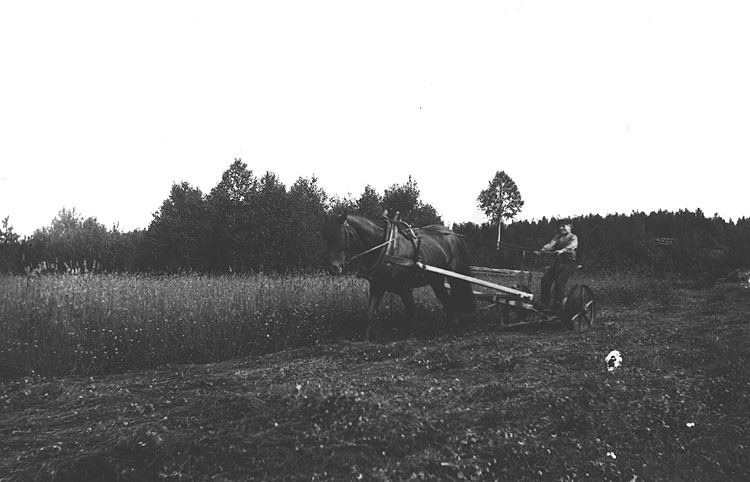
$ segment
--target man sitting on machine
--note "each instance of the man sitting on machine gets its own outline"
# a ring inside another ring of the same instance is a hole
[[[550,242],[546,244],[536,253],[555,253],[555,260],[541,279],[541,309],[561,309],[561,305],[565,292],[566,283],[578,268],[576,254],[578,239],[576,235],[572,233],[572,221],[568,219],[563,219],[558,222],[559,233],[554,236]],[[553,303],[550,304],[551,294]],[[551,289],[554,284],[554,290]]]

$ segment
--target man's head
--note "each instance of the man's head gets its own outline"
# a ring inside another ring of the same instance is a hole
[[[559,220],[558,225],[559,232],[562,234],[568,234],[572,232],[572,223],[571,219],[567,218],[566,218]]]

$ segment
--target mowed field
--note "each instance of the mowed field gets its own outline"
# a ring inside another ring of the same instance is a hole
[[[405,321],[398,298],[386,298],[378,315],[377,340],[361,342],[367,283],[348,277],[308,276],[160,277],[98,276],[0,277],[0,480],[312,480],[746,480],[750,465],[750,289],[728,284],[707,288],[677,280],[657,280],[628,275],[579,276],[574,280],[593,286],[600,306],[596,326],[584,332],[569,331],[557,324],[502,329],[495,309],[480,310],[457,328],[447,327],[430,290],[419,290],[417,319]],[[622,366],[609,372],[604,359],[613,349],[622,353]]]

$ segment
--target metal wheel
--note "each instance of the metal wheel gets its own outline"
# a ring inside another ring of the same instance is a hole
[[[590,328],[594,324],[596,313],[596,303],[592,289],[586,285],[574,285],[568,292],[563,302],[562,318],[572,329],[579,330]]]

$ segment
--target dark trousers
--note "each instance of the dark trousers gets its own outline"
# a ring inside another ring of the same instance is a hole
[[[541,304],[547,308],[550,303],[550,296],[553,298],[554,307],[559,307],[565,294],[565,290],[567,282],[577,269],[577,263],[573,261],[557,259],[542,277],[541,282]]]

